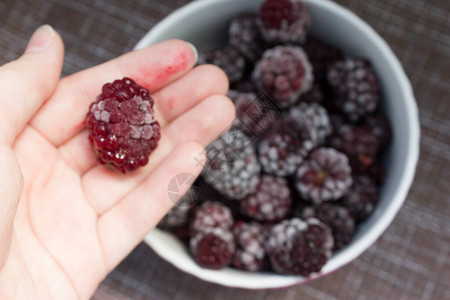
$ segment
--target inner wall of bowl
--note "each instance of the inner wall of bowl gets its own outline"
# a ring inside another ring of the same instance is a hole
[[[367,27],[361,26],[355,18],[346,11],[338,8],[335,3],[317,0],[304,0],[307,4],[313,19],[312,35],[320,38],[343,49],[346,54],[365,57],[371,61],[383,86],[383,107],[392,124],[394,137],[386,162],[388,178],[381,192],[381,199],[373,215],[361,225],[351,245],[335,254],[323,268],[323,274],[332,271],[353,259],[373,242],[377,236],[368,238],[367,233],[378,235],[381,231],[372,230],[374,225],[387,226],[386,222],[381,225],[376,223],[390,210],[395,212],[404,200],[395,198],[404,177],[405,167],[408,163],[411,130],[405,109],[408,105],[405,93],[405,82],[401,82],[399,76],[386,52]],[[196,1],[176,12],[154,28],[136,47],[141,48],[171,38],[178,38],[192,42],[200,51],[222,46],[226,36],[227,26],[230,19],[241,12],[255,12],[262,0],[211,0],[209,1]],[[250,288],[281,286],[301,282],[303,278],[292,276],[278,276],[274,274],[253,274],[247,277],[245,272],[230,269],[211,272],[198,267],[180,243],[172,235],[155,230],[146,237],[146,241],[161,255],[180,268],[205,279],[232,286],[240,286]]]

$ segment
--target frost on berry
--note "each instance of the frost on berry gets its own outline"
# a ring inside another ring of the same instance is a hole
[[[233,83],[238,81],[243,78],[246,67],[246,63],[245,59],[237,50],[230,46],[225,47],[225,48],[212,51],[204,52],[199,55],[198,64],[211,64],[215,65],[223,70],[226,74],[230,82]]]
[[[207,201],[195,209],[191,221],[190,226],[191,236],[196,234],[209,228],[220,227],[229,230],[232,226],[234,221],[231,212],[229,208],[219,202],[211,201]]]
[[[286,179],[281,177],[277,177],[269,175],[263,175],[260,184],[257,189],[256,192],[240,201],[241,212],[245,215],[259,221],[264,221],[273,222],[282,220],[289,212],[292,204],[291,193]]]
[[[246,223],[240,221],[235,223],[234,230],[233,229],[236,243],[236,251],[232,262],[234,267],[240,269],[253,272],[264,270],[268,268],[268,262],[264,247],[264,243],[266,238],[267,230],[264,226],[256,222]]]
[[[312,68],[306,55],[300,46],[278,46],[277,47],[269,49],[264,52],[261,60],[257,62],[253,71],[252,76],[254,82],[257,87],[265,92],[276,101],[281,108],[286,108],[294,104],[298,99],[300,95],[309,91],[312,86],[313,80]]]
[[[281,112],[277,110],[273,103],[268,103],[266,102],[263,94],[257,94],[253,92],[241,92],[233,90],[230,90],[227,95],[234,103],[236,111],[236,116],[234,124],[234,127],[239,129],[249,136],[259,136],[268,130],[276,120],[276,119]]]
[[[298,167],[311,150],[317,145],[317,129],[303,120],[296,120],[292,118],[286,118],[272,128],[261,140],[258,147],[259,159],[264,171],[267,173],[279,176],[288,176],[294,174]]]
[[[206,151],[208,159],[202,174],[202,176],[205,181],[223,194],[231,199],[239,200],[254,192],[259,184],[261,167],[258,161],[252,141],[240,130],[236,129],[232,129],[210,144]]]
[[[327,75],[328,82],[332,89],[336,106],[340,108],[343,113],[353,122],[359,121],[364,116],[375,111],[380,101],[380,85],[376,75],[369,61],[358,58],[347,58],[347,59],[339,61],[330,66]]]
[[[197,233],[190,239],[190,250],[196,262],[201,266],[211,269],[220,269],[225,267],[231,263],[235,250],[235,244],[234,237],[231,231],[220,227],[213,227]]]
[[[337,200],[347,192],[352,183],[351,170],[347,156],[331,148],[318,148],[312,152],[306,161],[298,167],[295,186],[303,198],[317,204],[319,204],[325,201]]]
[[[229,41],[230,45],[239,51],[247,60],[251,62],[255,62],[262,54],[264,50],[265,46],[262,36],[257,25],[256,16],[252,14],[245,14],[237,17],[231,20],[228,31]]]
[[[333,238],[330,229],[324,224],[315,218],[311,218],[304,221],[298,218],[294,218],[289,220],[285,220],[273,226],[269,232],[266,240],[265,247],[268,256],[272,267],[276,272],[284,274],[295,274],[304,276],[308,276],[312,273],[318,273],[331,255],[333,246]]]
[[[335,203],[326,202],[328,203],[323,203],[317,206],[304,206],[295,212],[296,216],[304,219],[317,218],[331,229],[334,241],[333,251],[337,251],[350,243],[354,235],[356,226],[354,217],[346,207]]]
[[[306,34],[310,26],[311,22],[310,16],[305,4],[300,0],[266,0],[261,6],[259,10],[259,15],[258,24],[265,40],[269,43],[301,43],[305,40]]]
[[[290,117],[296,120],[305,120],[312,126],[316,128],[317,134],[318,143],[319,145],[323,143],[332,130],[330,121],[326,109],[317,103],[313,103],[309,104],[303,102],[298,105],[291,108],[289,112]]]

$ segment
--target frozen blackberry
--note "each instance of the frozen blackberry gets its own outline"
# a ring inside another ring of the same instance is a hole
[[[236,49],[247,59],[251,62],[254,62],[259,59],[263,52],[265,47],[265,44],[257,25],[256,19],[256,15],[250,14],[247,14],[236,17],[230,23],[228,31],[229,41],[230,45]]]
[[[209,228],[217,227],[221,227],[229,231],[233,224],[233,218],[231,212],[228,207],[218,202],[212,201],[206,201],[201,205],[194,210],[193,213],[190,224],[190,228],[191,236],[195,235],[199,232],[203,231]]]
[[[331,148],[319,148],[310,153],[309,157],[298,168],[295,186],[303,198],[317,204],[319,204],[325,201],[337,200],[347,192],[352,183],[351,170],[347,156]]]
[[[365,118],[365,123],[372,133],[377,139],[380,150],[385,148],[389,145],[392,138],[392,131],[391,126],[389,120],[384,117],[383,115],[379,114],[373,114],[375,115],[370,115]]]
[[[89,141],[99,162],[124,173],[128,171],[132,171],[147,164],[149,155],[157,146],[160,136],[160,125],[155,119],[153,107],[154,101],[149,94],[148,90],[138,85],[132,79],[126,78],[105,84],[102,88],[102,92],[91,105],[86,120],[86,126],[89,131]]]
[[[290,42],[295,43],[301,43],[305,40],[306,34],[311,24],[310,16],[305,4],[299,0],[266,0],[260,7],[258,24],[265,40],[270,43],[286,43]]]
[[[285,220],[271,228],[265,244],[265,248],[273,269],[278,273],[308,276],[312,273],[318,273],[331,255],[333,246],[333,238],[330,229],[324,224],[318,220],[313,218],[304,221],[298,218],[294,218],[289,220]]]
[[[317,206],[305,205],[297,205],[293,212],[293,216],[306,220],[310,218],[317,218],[331,229],[334,241],[334,245],[333,249],[335,252],[351,242],[355,232],[355,219],[346,207],[332,203],[323,203]]]
[[[256,153],[251,141],[241,130],[236,129],[232,129],[210,144],[206,150],[208,160],[203,171],[202,175],[206,183],[210,184],[224,195],[232,199],[239,200],[254,192],[259,184],[261,167],[257,159]]]
[[[257,62],[252,74],[253,80],[256,86],[264,91],[278,103],[281,108],[286,108],[294,104],[298,99],[300,95],[309,91],[313,82],[312,68],[304,51],[298,46],[277,46],[277,47],[269,49],[264,52],[261,60]]]
[[[246,223],[239,221],[234,225],[234,234],[236,245],[236,251],[232,263],[235,268],[248,271],[255,272],[265,270],[268,268],[268,262],[265,251],[264,246],[266,235],[266,228],[262,225],[256,222]]]
[[[321,85],[317,83],[314,83],[309,91],[303,95],[301,95],[299,100],[300,102],[321,104],[324,100],[325,96],[323,91]]]
[[[309,37],[303,46],[306,53],[313,67],[314,78],[318,81],[322,81],[326,79],[328,67],[332,65],[343,58],[341,50],[318,39],[311,37]]]
[[[334,245],[333,250],[336,251],[342,248],[350,243],[354,235],[355,231],[355,221],[353,217],[347,208],[333,203],[323,203],[316,208],[316,218],[325,224],[331,229],[334,241]]]
[[[291,195],[287,180],[284,178],[267,175],[263,175],[259,186],[255,193],[240,201],[240,205],[241,213],[244,215],[259,221],[275,222],[281,220],[289,213],[292,202]]]
[[[217,66],[221,68],[226,74],[230,82],[231,83],[239,81],[244,75],[246,68],[246,62],[244,58],[237,50],[230,46],[226,46],[225,48],[216,50],[214,51],[204,52],[199,55],[198,64],[212,64]]]
[[[290,117],[296,120],[304,120],[316,129],[317,133],[317,141],[318,145],[322,144],[330,133],[332,129],[331,126],[327,111],[321,105],[314,103],[309,104],[307,103],[300,103],[300,104],[290,109],[289,114]]]
[[[211,269],[220,269],[226,267],[231,263],[235,250],[235,243],[233,235],[229,230],[219,227],[211,227],[213,228],[208,228],[203,231],[199,232],[190,239],[190,250],[195,260],[200,266]]]
[[[352,168],[354,172],[366,172],[370,168],[374,161],[375,157],[378,152],[378,142],[376,137],[368,127],[363,125],[359,126],[346,125],[341,127],[337,135],[331,138],[331,146],[339,151],[343,152],[349,157]]]
[[[236,114],[234,125],[250,136],[255,135],[259,135],[266,131],[272,124],[276,118],[275,114],[270,111],[267,111],[259,100],[255,93],[244,93],[233,91],[229,91],[228,95],[235,104]]]
[[[366,219],[374,210],[375,206],[379,199],[378,190],[376,185],[374,181],[370,178],[366,176],[362,175],[358,175],[353,178],[353,184],[349,192],[343,197],[342,201],[343,205],[347,207],[350,211],[357,221],[362,221]]]
[[[277,124],[263,137],[258,146],[259,160],[262,166],[263,170],[267,173],[279,176],[288,176],[294,174],[298,167],[311,150],[317,145],[317,134],[316,129],[302,120],[295,120],[288,118]]]
[[[375,73],[370,63],[366,60],[358,58],[357,59],[347,58],[347,59],[339,61],[329,67],[327,78],[333,93],[336,106],[352,121],[358,121],[364,116],[375,111],[380,100],[380,86]]]

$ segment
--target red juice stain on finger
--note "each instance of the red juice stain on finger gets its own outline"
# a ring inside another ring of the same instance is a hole
[[[138,69],[136,74],[132,75],[136,82],[142,85],[151,91],[151,92],[156,90],[163,86],[170,78],[179,73],[187,69],[190,61],[192,61],[191,55],[187,55],[186,51],[182,51],[173,57],[171,61],[165,62],[157,62],[149,64],[145,64]]]

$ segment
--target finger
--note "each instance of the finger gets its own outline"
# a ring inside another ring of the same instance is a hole
[[[177,40],[170,40],[144,49],[131,52],[98,66],[74,74],[63,79],[52,97],[40,110],[32,120],[31,125],[56,146],[62,144],[71,138],[84,127],[84,120],[90,104],[100,94],[102,85],[108,82],[125,77],[129,77],[133,79],[139,84],[154,92],[180,77],[192,68],[195,63],[197,54],[193,46],[185,42]]]
[[[92,168],[98,163],[91,145],[88,140],[89,134],[89,130],[84,130],[81,132],[61,146],[60,146],[58,150],[61,156],[64,160],[77,174],[82,175]]]
[[[233,104],[230,99],[225,96],[219,95],[215,95],[206,99],[184,114],[180,116],[171,123],[166,126],[164,131],[167,136],[174,145],[180,144],[189,141],[196,141],[205,147],[212,141],[228,129],[232,124],[235,117],[235,109]]]
[[[201,101],[212,95],[219,94],[225,95],[228,90],[228,79],[224,72],[218,67],[211,65],[202,65],[195,68],[190,72],[178,80],[153,94],[158,110],[162,116],[161,125],[165,125],[166,123],[170,122],[199,103]]]
[[[12,145],[16,136],[41,106],[43,102],[49,98],[55,89],[59,80],[61,70],[63,61],[64,49],[62,41],[58,34],[48,25],[44,25],[36,30],[32,36],[25,52],[18,60],[6,64],[0,68],[0,81],[2,84],[2,89],[0,89],[0,104],[2,109],[0,111],[0,143]]]
[[[234,108],[229,99],[224,96],[216,95],[209,98],[199,104],[191,110],[164,127],[162,131],[162,137],[157,148],[151,155],[148,165],[140,169],[125,176],[108,170],[103,166],[99,165],[88,171],[82,178],[82,182],[85,193],[95,211],[99,214],[101,214],[114,205],[125,195],[142,182],[177,145],[189,141],[193,141],[201,144],[205,146],[215,139],[228,128],[234,117]]]
[[[8,256],[12,235],[14,218],[17,207],[22,191],[23,183],[23,179],[21,174],[19,165],[13,151],[10,147],[1,145],[0,148],[0,188],[2,195],[0,203],[0,269],[2,268]]]
[[[111,171],[103,165],[97,164],[85,174],[81,177],[81,183],[87,200],[98,215],[100,215],[115,204],[125,195],[145,179],[161,162],[173,149],[173,146],[163,133],[156,149],[152,152],[147,165],[125,175],[115,171]]]
[[[169,122],[190,109],[208,97],[215,94],[225,94],[228,88],[228,80],[222,70],[212,65],[203,65],[193,69],[193,70],[178,80],[164,87],[154,94],[154,98],[158,100],[159,106],[165,119]],[[70,166],[79,174],[83,174],[96,164],[96,160],[93,154],[87,138],[88,132],[82,131],[59,147],[60,152]],[[205,115],[198,115],[199,118],[211,116],[209,113]],[[167,122],[163,120],[159,122],[163,127]],[[221,109],[214,108],[210,111],[216,111]]]
[[[171,154],[167,156],[158,168],[140,185],[132,191],[122,200],[116,205],[102,215],[99,219],[97,225],[99,237],[105,256],[105,260],[110,271],[129,253],[160,220],[174,204],[174,198],[169,198],[168,191],[168,186],[170,181],[178,175],[184,173],[191,174],[196,177],[201,173],[201,167],[195,164],[194,157],[203,152],[203,147],[197,143],[189,142],[177,146]],[[180,188],[180,195],[187,191],[188,186],[182,185]]]

